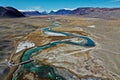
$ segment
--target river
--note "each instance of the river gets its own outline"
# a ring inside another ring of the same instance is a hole
[[[57,23],[53,23],[53,25],[46,28],[41,29],[45,32],[44,33],[50,32],[56,34],[57,34],[65,36],[71,36],[77,38],[83,39],[83,40],[79,42],[73,41],[64,40],[54,41],[44,45],[32,48],[25,51],[21,58],[20,62],[24,62],[32,59],[31,58],[31,57],[38,53],[39,52],[40,52],[45,49],[56,46],[58,44],[68,44],[80,46],[86,47],[91,48],[89,47],[94,47],[95,45],[94,41],[87,36],[77,35],[66,32],[57,32],[50,29],[58,26],[60,25]],[[65,78],[56,73],[55,72],[54,68],[51,66],[47,65],[35,64],[35,62],[34,61],[28,62],[18,66],[20,67],[14,72],[12,80],[17,80],[17,79],[22,73],[26,71],[27,72],[32,72],[36,74],[37,75],[42,78],[46,78],[52,80],[66,80]]]

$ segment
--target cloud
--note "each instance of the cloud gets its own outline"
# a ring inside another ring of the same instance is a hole
[[[41,7],[39,6],[34,6],[32,7],[26,8],[26,10],[36,10],[41,12],[45,10]]]
[[[51,10],[55,12],[59,10]]]
[[[77,8],[75,8],[63,8],[67,10],[73,10]]]
[[[73,10],[77,8],[75,8],[61,8],[67,10]],[[57,10],[51,10],[55,12],[59,10],[60,9],[55,9]]]

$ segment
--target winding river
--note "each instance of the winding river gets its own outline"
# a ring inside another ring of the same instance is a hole
[[[33,55],[34,57],[34,55],[38,53],[36,52],[40,52],[45,49],[56,46],[58,44],[68,44],[80,46],[87,47],[94,47],[95,45],[94,41],[87,36],[86,36],[71,34],[67,32],[56,32],[52,30],[51,29],[51,28],[59,26],[59,24],[57,23],[53,23],[53,25],[46,28],[41,29],[45,32],[50,32],[56,34],[60,34],[66,36],[71,36],[77,38],[84,39],[80,42],[75,42],[73,41],[71,42],[67,40],[62,40],[50,42],[49,44],[44,45],[32,48],[25,51],[21,58],[21,61],[19,62],[22,62],[30,60]],[[17,80],[20,75],[24,72],[26,71],[27,72],[32,72],[36,74],[37,75],[42,78],[46,78],[52,80],[66,80],[65,78],[56,73],[53,67],[46,65],[35,64],[35,62],[34,61],[30,61],[32,62],[25,63],[21,65],[19,65],[19,68],[14,72],[12,80]]]

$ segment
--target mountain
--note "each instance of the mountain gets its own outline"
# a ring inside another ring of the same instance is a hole
[[[5,17],[25,17],[23,14],[16,9],[12,7],[4,7],[0,6],[0,17],[4,18]]]
[[[41,15],[45,15],[49,14],[45,11],[41,12],[40,11]]]
[[[87,7],[89,8],[79,8],[73,10],[73,12],[72,10],[70,14],[79,15],[83,15],[88,14],[92,12],[96,11],[95,8],[91,8]]]
[[[64,15],[70,14],[71,10],[61,9],[57,11],[56,10],[55,14]]]
[[[55,12],[56,11],[52,11],[48,14],[53,15],[71,15],[84,16],[90,17],[94,17],[98,18],[96,17],[103,18],[120,18],[120,8],[96,8],[88,7],[84,7],[82,8],[77,8],[73,10],[71,10],[61,9]]]
[[[40,16],[42,14],[40,12],[36,11],[20,11],[26,16]]]
[[[51,11],[47,14],[54,15],[55,13],[55,11]]]
[[[63,9],[61,9],[59,10],[55,12],[56,11],[52,11],[48,14],[51,14],[54,15],[52,14],[57,15],[65,15],[70,14],[71,10]]]
[[[105,18],[118,18],[119,17],[120,19],[120,8],[78,8],[76,9],[70,12],[72,13],[69,14],[74,15],[81,15],[90,17],[94,17]]]

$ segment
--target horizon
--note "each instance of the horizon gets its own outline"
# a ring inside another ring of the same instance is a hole
[[[62,0],[35,0],[37,1],[33,0],[26,1],[22,0],[16,0],[18,1],[14,0],[0,0],[0,6],[5,6],[3,7],[9,6],[13,7],[19,10],[36,10],[41,12],[46,11],[46,12],[55,11],[61,9],[70,9],[72,10],[78,8],[90,7],[97,8],[120,8],[120,0],[83,0],[85,1],[81,0],[68,0],[70,1]]]

